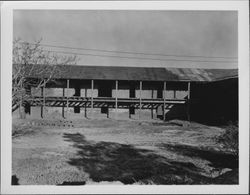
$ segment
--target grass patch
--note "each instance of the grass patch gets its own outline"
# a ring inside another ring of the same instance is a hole
[[[27,135],[32,135],[36,133],[37,131],[38,130],[42,128],[31,126],[32,125],[20,124],[18,125],[12,125],[12,137],[15,137]]]

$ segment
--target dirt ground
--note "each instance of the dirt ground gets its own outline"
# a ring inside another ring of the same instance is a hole
[[[173,121],[166,123],[157,121],[117,120],[111,119],[84,119],[72,121],[60,120],[46,120],[32,119],[20,120],[14,119],[13,124],[12,155],[12,185],[74,185],[97,184],[200,184],[238,184],[238,159],[233,155],[222,151],[221,146],[216,143],[214,138],[223,132],[223,129],[216,127],[211,127],[195,123],[190,124],[182,121]]]

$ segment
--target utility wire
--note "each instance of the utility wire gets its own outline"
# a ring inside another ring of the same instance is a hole
[[[77,55],[89,56],[102,57],[120,58],[125,59],[133,59],[146,60],[163,61],[179,61],[196,62],[207,62],[224,63],[237,63],[237,61],[223,61],[207,60],[198,60],[182,59],[167,59],[151,58],[135,57],[116,56],[112,55],[108,55],[94,54],[79,53],[71,52],[57,51],[53,50],[49,50],[43,49],[43,51],[58,53],[66,54]]]
[[[214,56],[210,56],[194,55],[181,55],[167,54],[153,53],[135,52],[124,51],[110,50],[99,49],[87,48],[70,47],[66,46],[59,46],[47,44],[40,44],[39,42],[39,45],[46,47],[58,48],[69,49],[79,50],[90,51],[104,52],[113,53],[122,53],[127,54],[144,55],[150,55],[170,57],[178,57],[195,58],[210,58],[233,59],[237,59],[237,57]],[[36,43],[24,42],[20,42],[23,43],[27,43],[31,45],[37,45]]]

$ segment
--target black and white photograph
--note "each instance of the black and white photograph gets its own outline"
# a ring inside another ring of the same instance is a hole
[[[245,100],[240,93],[241,85],[247,86],[240,73],[244,69],[249,77],[247,59],[240,60],[239,54],[243,47],[239,47],[239,37],[240,14],[239,10],[201,9],[123,9],[108,7],[95,9],[79,8],[58,9],[51,7],[39,9],[36,5],[35,9],[23,7],[12,10],[12,23],[10,65],[11,73],[10,77],[9,102],[10,127],[3,130],[9,131],[10,149],[10,175],[4,178],[12,187],[25,186],[64,186],[77,189],[93,185],[97,188],[117,186],[140,186],[155,187],[212,186],[239,187],[242,168],[249,160],[248,145],[238,137],[243,131],[248,139],[249,105],[247,101],[245,111],[240,110],[240,106]],[[1,63],[1,69],[8,64]],[[245,150],[239,147],[245,145]]]

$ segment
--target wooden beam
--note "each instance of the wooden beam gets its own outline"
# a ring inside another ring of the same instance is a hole
[[[142,98],[142,81],[140,81],[140,85],[139,94],[140,98],[139,96],[139,121],[141,118],[141,114],[142,100],[141,102]]]
[[[67,118],[69,115],[69,79],[67,79]]]
[[[93,94],[94,84],[94,80],[91,80],[91,117],[93,114]]]
[[[163,119],[165,122],[165,113],[166,101],[165,103],[166,99],[165,101],[166,97],[166,82],[164,82],[163,91]]]

